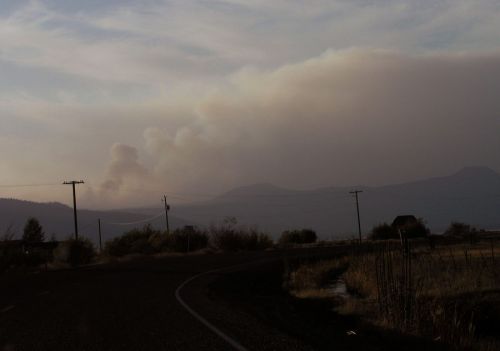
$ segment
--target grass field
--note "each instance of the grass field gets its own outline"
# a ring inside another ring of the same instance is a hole
[[[289,274],[288,287],[293,295],[303,298],[318,298],[337,299],[339,313],[358,315],[376,325],[441,341],[458,349],[500,350],[500,342],[497,328],[500,323],[500,247],[492,241],[436,246],[432,248],[427,245],[411,243],[403,248],[399,241],[372,244],[367,244],[350,254],[337,259],[305,264],[300,266]],[[349,293],[348,297],[340,298],[334,294],[330,288],[331,282],[339,278],[343,280]]]

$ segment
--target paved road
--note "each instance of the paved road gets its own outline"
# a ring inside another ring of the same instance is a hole
[[[190,277],[209,270],[278,257],[276,253],[237,253],[141,259],[125,263],[103,265],[72,270],[47,272],[25,276],[5,276],[0,278],[0,350],[217,350],[234,350],[232,346],[196,320],[175,298],[175,292],[181,283]],[[184,287],[181,293],[186,302],[195,306],[210,304],[210,296],[207,297],[205,285],[199,283],[205,280],[199,279]],[[214,312],[220,317],[219,309],[213,305]],[[229,321],[232,311],[225,311]]]
[[[332,344],[337,349],[387,349],[387,341],[375,342],[381,347],[373,347],[374,336],[368,336],[368,342],[346,338],[346,328],[352,327],[343,321],[331,320],[331,313],[323,306],[299,305],[281,290],[283,256],[311,255],[310,251],[216,254],[138,259],[130,262],[102,265],[72,270],[47,272],[22,276],[0,276],[0,351],[21,350],[235,350],[232,345],[201,323],[176,298],[176,290],[183,301],[213,326],[244,348],[250,350],[294,350],[331,349]],[[225,267],[232,267],[209,274],[202,275],[178,289],[186,280],[200,273]]]

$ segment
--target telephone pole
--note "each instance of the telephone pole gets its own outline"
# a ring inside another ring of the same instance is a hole
[[[101,220],[102,219],[98,218],[98,223],[99,239],[99,252],[102,253],[102,242],[101,225]]]
[[[167,198],[165,194],[163,198],[164,203],[166,219],[167,234],[170,234],[169,223],[168,214],[169,209],[170,211],[170,205],[167,204]]]
[[[361,228],[360,215],[359,206],[358,193],[362,193],[364,191],[360,190],[354,190],[349,192],[351,193],[349,194],[354,194],[354,195],[356,199],[357,218],[358,222],[359,241],[360,245],[361,244],[362,236]]]
[[[75,234],[75,239],[78,240],[78,228],[77,215],[76,198],[76,194],[75,185],[84,183],[85,182],[81,180],[79,181],[66,181],[62,183],[65,185],[72,185],[73,195],[74,218]]]

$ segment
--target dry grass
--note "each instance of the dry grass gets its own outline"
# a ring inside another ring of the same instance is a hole
[[[497,335],[489,329],[491,325],[500,319],[500,248],[493,247],[486,243],[429,249],[413,249],[409,255],[393,242],[386,247],[375,247],[372,252],[356,253],[338,260],[328,261],[302,266],[290,275],[290,286],[294,295],[298,297],[328,297],[328,291],[323,290],[325,282],[332,278],[332,272],[340,273],[344,269],[342,276],[352,297],[344,301],[338,309],[341,313],[360,315],[377,325],[443,341],[460,349],[468,348],[480,350],[499,350],[500,346]]]
[[[430,251],[417,251],[412,253],[412,262],[413,278],[416,284],[417,296],[426,296],[439,297],[484,291],[494,289],[499,289],[500,265],[500,248],[495,249],[496,256],[494,260],[488,248],[482,247],[470,249],[459,246],[451,248],[441,248]],[[349,257],[349,268],[343,275],[349,289],[366,298],[377,299],[376,261],[379,256],[378,252],[356,256]],[[393,265],[393,270],[399,272],[401,268],[399,257],[400,251],[394,251],[396,256]]]
[[[337,275],[347,268],[347,261],[344,259],[340,259],[336,260],[322,261],[309,264],[305,264],[300,266],[289,274],[288,281],[288,288],[291,294],[300,298],[324,298],[332,295],[327,288],[326,290],[325,287],[333,277]]]

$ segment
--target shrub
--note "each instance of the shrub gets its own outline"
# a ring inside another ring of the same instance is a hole
[[[245,250],[259,250],[267,248],[273,245],[272,239],[266,234],[253,229],[235,228],[235,222],[226,222],[221,226],[211,226],[209,231],[201,230],[193,226],[186,226],[183,228],[177,229],[171,234],[162,233],[154,229],[148,225],[140,229],[135,229],[128,232],[107,242],[105,248],[106,253],[112,256],[122,256],[130,254],[148,254],[160,252],[186,252],[195,251],[206,248],[209,244],[214,248],[226,251]]]
[[[120,236],[108,241],[105,246],[105,251],[112,256],[123,256],[129,254],[150,254],[159,251],[163,244],[160,232],[152,228],[152,226],[148,224],[141,229],[133,229]]]
[[[369,236],[373,240],[378,240],[399,239],[400,237],[399,231],[401,231],[401,234],[407,238],[412,238],[427,237],[429,233],[429,229],[425,225],[422,219],[417,219],[416,221],[399,227],[385,223],[374,226]]]
[[[279,240],[279,244],[303,244],[312,243],[316,242],[317,238],[315,231],[308,229],[302,229],[300,230],[293,230],[289,231],[289,230],[283,232]]]
[[[444,234],[450,236],[461,236],[461,237],[469,235],[472,231],[476,230],[473,228],[468,224],[460,222],[452,222],[445,232]]]
[[[200,230],[195,227],[191,226],[186,226],[181,229],[176,229],[169,237],[167,246],[169,250],[177,252],[188,252],[195,251],[206,248],[208,246],[209,238],[208,234],[204,231]]]
[[[54,252],[54,259],[57,261],[70,264],[72,266],[77,266],[81,264],[86,264],[90,263],[95,256],[96,252],[94,246],[91,241],[85,238],[80,238],[77,240],[72,238],[67,240],[60,243],[57,247]]]
[[[399,238],[399,235],[397,231],[390,225],[386,223],[381,223],[381,224],[374,226],[369,236],[370,239],[375,240],[385,240],[390,239]]]
[[[0,243],[3,242],[13,241],[17,234],[15,228],[14,230],[14,226],[11,224],[10,224],[5,228],[4,232],[0,238]]]
[[[272,239],[265,233],[260,232],[255,229],[236,228],[232,225],[225,224],[220,226],[210,226],[210,239],[211,245],[217,249],[227,251],[250,250],[262,250],[271,247],[273,243]]]
[[[412,238],[427,237],[430,232],[430,231],[426,226],[421,218],[419,218],[416,223],[409,225],[404,228],[404,236],[405,234],[407,238]]]
[[[478,230],[474,227],[472,227],[468,224],[460,222],[452,222],[448,228],[445,232],[444,235],[463,238],[467,238],[472,245],[478,241]]]

